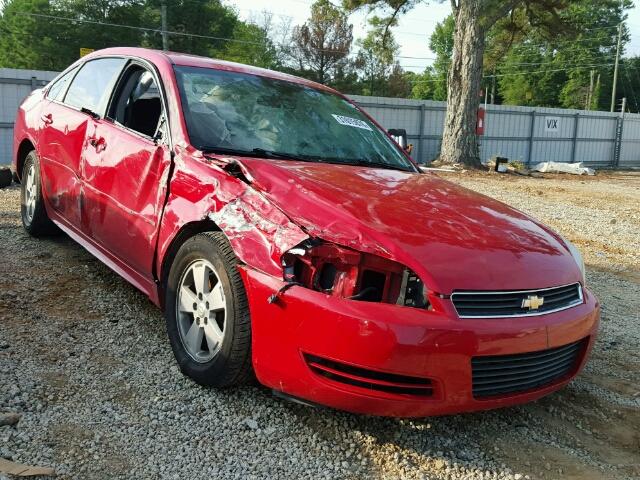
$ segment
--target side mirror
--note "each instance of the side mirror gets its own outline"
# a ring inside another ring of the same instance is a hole
[[[413,144],[408,144],[408,137],[405,129],[389,129],[388,131],[389,135],[393,138],[400,147],[410,155],[413,149]]]

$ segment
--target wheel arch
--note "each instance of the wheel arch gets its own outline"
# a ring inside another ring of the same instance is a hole
[[[160,263],[160,270],[158,278],[158,283],[160,307],[164,310],[165,306],[165,292],[167,281],[172,264],[180,247],[190,238],[200,233],[211,231],[222,231],[218,225],[210,219],[207,218],[202,220],[194,221],[184,224],[171,240]]]
[[[22,171],[24,164],[25,159],[30,152],[35,150],[35,146],[33,142],[28,138],[24,138],[20,143],[17,149],[16,154],[16,169],[14,173],[15,180],[19,182],[21,181]]]

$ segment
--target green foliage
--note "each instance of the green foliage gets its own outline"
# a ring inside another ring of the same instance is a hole
[[[268,37],[264,29],[256,25],[242,22],[237,22],[232,35],[235,41],[227,42],[227,45],[220,57],[232,61],[257,66],[264,68],[278,68],[278,63],[276,47]]]
[[[78,58],[80,48],[102,48],[111,46],[137,44],[139,34],[136,30],[99,26],[88,23],[78,23],[58,18],[44,17],[38,15],[73,18],[82,18],[89,21],[120,23],[124,21],[135,26],[135,19],[139,18],[141,11],[141,3],[134,1],[110,2],[106,1],[92,2],[85,0],[12,0],[6,4],[0,18],[0,66],[6,67],[57,70],[61,70]]]
[[[170,35],[169,49],[174,51],[187,52],[191,54],[215,57],[221,56],[228,46],[228,41],[200,37],[195,35],[223,38],[232,38],[238,20],[236,13],[230,8],[222,4],[220,0],[174,0],[166,2],[167,8],[168,30],[175,32],[187,32],[194,35]],[[144,24],[160,26],[160,8],[163,0],[146,0],[143,18]],[[146,40],[147,45],[153,48],[162,48],[161,34],[151,34]]]
[[[107,25],[112,24],[159,29],[161,25],[160,10],[162,0],[9,0],[0,14],[0,67],[57,70],[62,70],[78,58],[80,48],[100,49],[115,46],[140,46],[154,48],[162,48],[162,40],[160,32]],[[168,30],[177,34],[170,34],[169,46],[171,50],[232,60],[272,68],[277,66],[275,48],[264,30],[256,25],[239,21],[235,11],[218,0],[167,0]],[[69,18],[82,19],[84,22],[72,22]],[[47,15],[59,18],[41,17],[33,15]],[[180,32],[191,34],[183,36]]]
[[[356,66],[361,70],[363,79],[363,90],[365,95],[375,95],[382,96],[386,95],[388,77],[394,64],[394,58],[399,47],[384,20],[374,15],[369,21],[370,29],[364,39],[359,40],[357,43],[359,50],[356,60]]]
[[[615,25],[621,21],[622,13],[619,0],[583,0],[571,2],[560,14],[560,18],[570,28],[563,39],[550,37],[547,31],[528,24],[513,34],[514,42],[502,60],[495,61],[497,74],[505,76],[499,78],[500,94],[505,104],[528,105],[584,109],[589,107],[594,108],[608,109],[617,32]],[[509,28],[513,28],[513,22],[504,21],[496,26],[497,33],[492,45],[503,42]],[[593,93],[589,95],[592,69],[594,78]],[[623,43],[628,42],[628,33],[624,32]],[[598,74],[602,80],[600,84],[596,85]],[[494,47],[487,50],[493,53]],[[628,0],[625,6],[630,7]],[[587,104],[590,97],[591,105]]]

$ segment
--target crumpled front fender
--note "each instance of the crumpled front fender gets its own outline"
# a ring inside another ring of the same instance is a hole
[[[226,164],[193,154],[177,155],[159,235],[156,271],[162,273],[162,265],[172,243],[185,226],[192,223],[210,220],[226,235],[239,261],[266,274],[282,277],[281,257],[283,253],[308,238],[307,234],[252,186],[243,175],[234,175],[225,170]]]

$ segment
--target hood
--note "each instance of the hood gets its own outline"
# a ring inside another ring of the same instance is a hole
[[[568,284],[581,280],[578,266],[559,236],[526,215],[502,203],[431,175],[364,167],[314,163],[241,158],[241,164],[255,187],[310,235],[356,249],[390,258],[413,269],[432,290],[445,294],[458,290],[505,290],[541,288]]]

